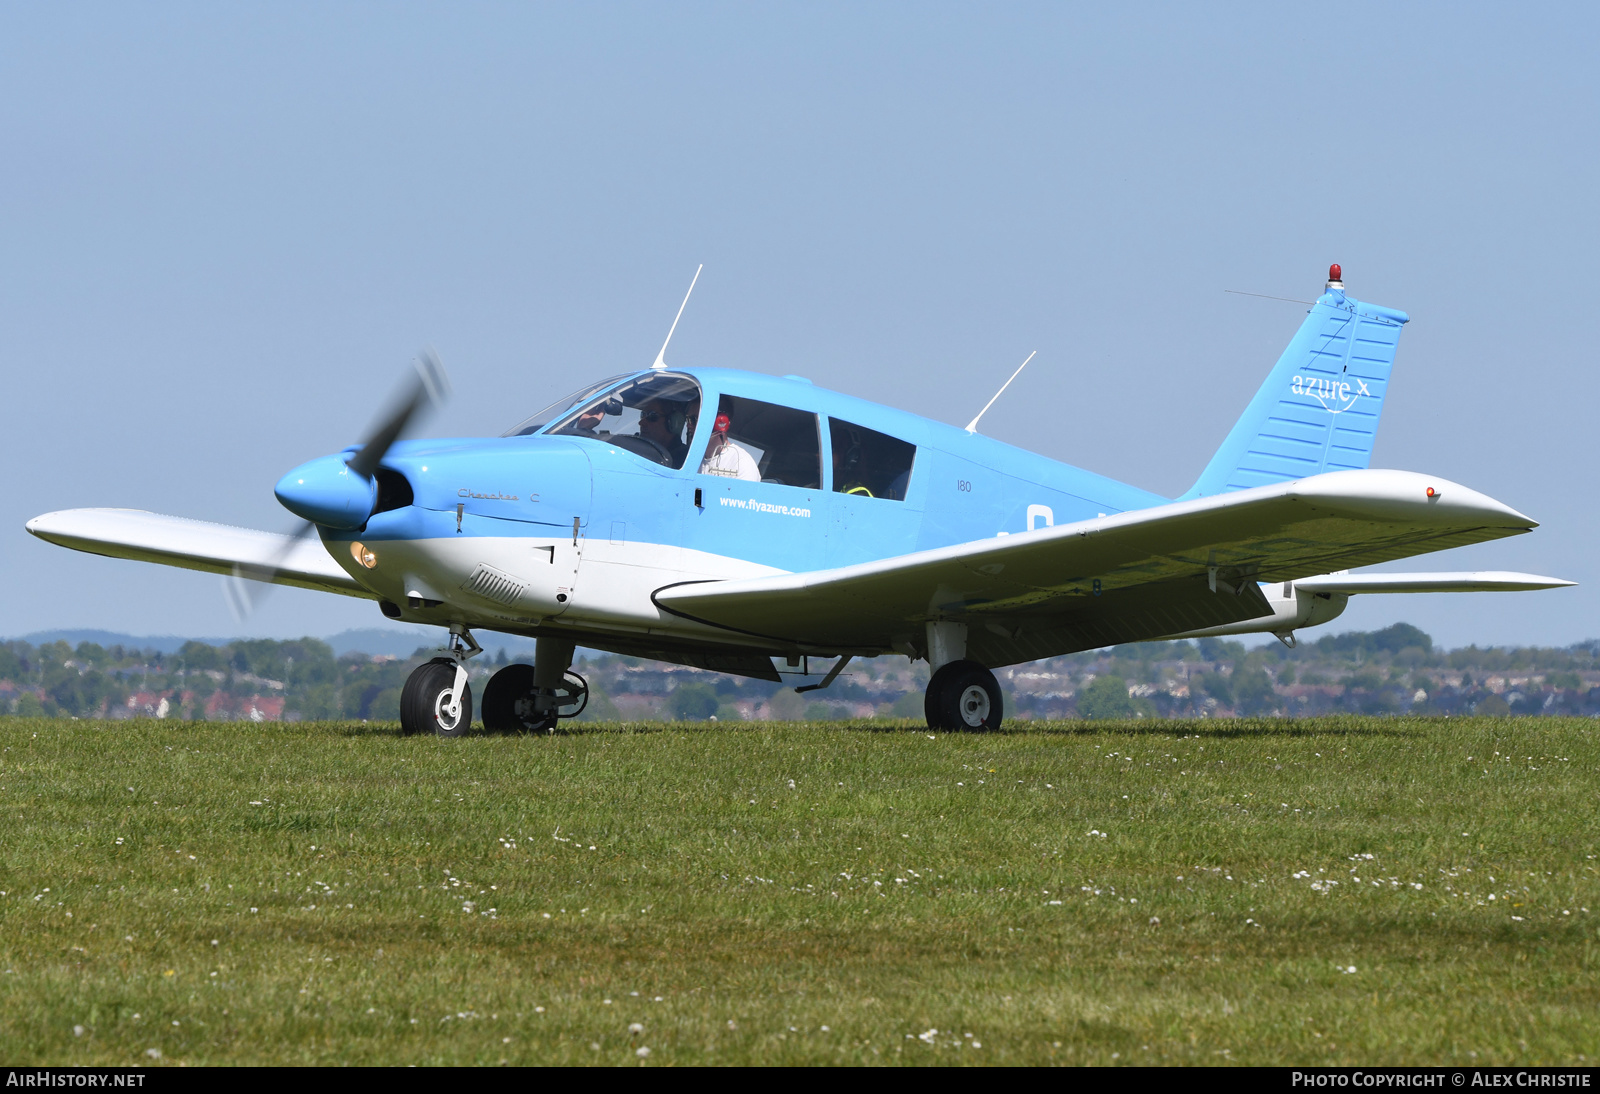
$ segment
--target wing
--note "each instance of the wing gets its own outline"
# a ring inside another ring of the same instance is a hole
[[[372,599],[377,599],[342,570],[319,541],[129,509],[77,509],[49,513],[30,520],[25,527],[30,533],[51,543],[91,553],[230,575],[236,565],[261,568],[280,567],[275,583]]]
[[[968,623],[968,655],[991,666],[1214,627],[1272,614],[1256,582],[1287,581],[1528,532],[1537,522],[1483,495],[1450,482],[1407,472],[1359,470],[1331,473],[1005,537],[946,547],[832,570],[721,582],[686,583],[657,590],[655,602],[667,612],[726,630],[823,651],[917,651],[927,620],[944,619]]]

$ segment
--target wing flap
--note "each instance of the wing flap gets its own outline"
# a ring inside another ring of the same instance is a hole
[[[654,598],[662,610],[720,628],[828,649],[885,649],[920,643],[923,622],[938,618],[967,621],[970,650],[996,664],[1237,622],[1271,613],[1255,582],[1285,581],[1523,533],[1537,523],[1488,497],[1447,481],[1406,472],[1358,470],[1337,472],[999,538],[952,546],[833,570],[721,582],[687,583],[660,589]]]
[[[236,566],[263,568],[280,566],[275,583],[372,599],[377,596],[356,583],[334,560],[319,541],[136,510],[99,508],[57,511],[31,519],[25,527],[32,534],[51,543],[91,553],[221,574],[231,574]]]
[[[713,650],[653,650],[649,655],[652,659],[665,661],[705,670],[776,682],[781,682],[782,678],[770,659],[763,655],[735,650]]]

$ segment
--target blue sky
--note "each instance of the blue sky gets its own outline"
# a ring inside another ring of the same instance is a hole
[[[1530,595],[1358,598],[1333,630],[1412,621],[1445,642],[1564,644],[1596,635],[1594,361],[1597,159],[1597,10],[1587,6],[827,5],[60,5],[7,7],[0,44],[0,315],[9,413],[0,437],[0,566],[10,578],[0,635],[68,625],[147,633],[235,633],[214,577],[64,552],[25,535],[26,518],[56,508],[114,504],[271,529],[293,524],[270,492],[283,470],[360,437],[419,345],[437,347],[458,395],[425,429],[435,435],[495,433],[583,380],[650,363],[696,264],[707,264],[669,359],[809,376],[818,383],[963,425],[1031,349],[1040,355],[983,421],[988,434],[1168,495],[1191,484],[1303,317],[1298,305],[1226,294],[1226,288],[1309,300],[1338,260],[1352,295],[1410,312],[1373,464],[1437,473],[1493,495],[1544,522],[1533,535],[1430,557],[1413,568],[1530,570],[1584,581],[1579,589]],[[372,604],[283,589],[247,625],[252,634],[300,635],[383,623]]]

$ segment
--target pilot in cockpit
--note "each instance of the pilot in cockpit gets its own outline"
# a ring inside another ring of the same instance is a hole
[[[604,423],[605,413],[604,403],[589,408],[580,413],[573,424],[573,432],[578,435],[591,436],[598,436]]]
[[[873,492],[863,481],[867,476],[864,466],[864,456],[862,440],[858,432],[842,422],[835,421],[832,426],[835,438],[833,453],[833,475],[835,492],[871,497],[875,496]]]
[[[659,446],[671,456],[673,466],[681,466],[688,447],[683,435],[692,409],[684,404],[655,398],[640,405],[638,424],[638,436]]]

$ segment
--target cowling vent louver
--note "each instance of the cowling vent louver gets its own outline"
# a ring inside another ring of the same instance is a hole
[[[518,600],[528,584],[490,566],[480,564],[473,574],[461,587],[464,591],[479,597],[504,605],[510,605]]]

